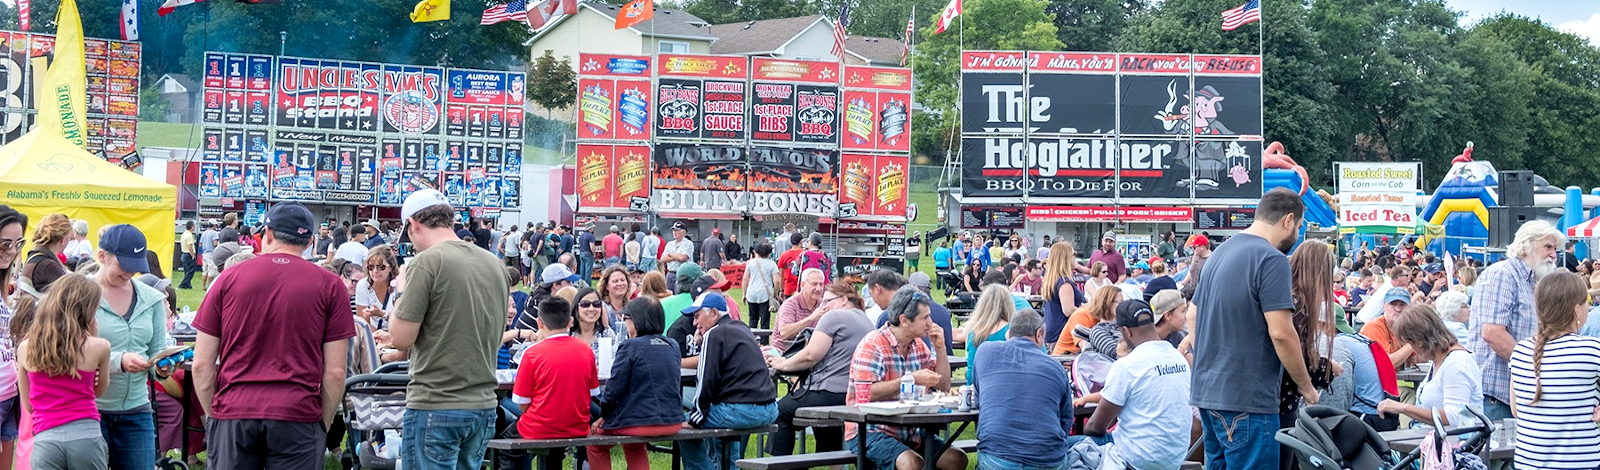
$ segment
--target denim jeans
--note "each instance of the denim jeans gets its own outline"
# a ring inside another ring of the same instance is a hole
[[[1491,420],[1497,422],[1506,419],[1512,418],[1512,414],[1509,405],[1495,398],[1486,395],[1483,398],[1483,406],[1482,410],[1485,416]]]
[[[1254,469],[1274,468],[1280,465],[1280,446],[1273,437],[1279,429],[1279,414],[1258,414],[1201,409],[1200,413],[1205,450],[1207,470]]]
[[[658,265],[658,261],[657,258],[641,257],[639,264],[640,270],[647,273],[656,270]]]
[[[680,441],[680,451],[684,468],[688,470],[731,470],[735,468],[734,462],[743,457],[744,443],[745,439],[742,437],[732,441],[725,441],[715,438]],[[776,420],[778,412],[776,402],[763,405],[749,404],[720,403],[711,405],[705,421],[699,427],[705,429],[745,429],[768,426]],[[724,455],[729,457],[728,461],[722,461]]]
[[[401,459],[405,468],[427,470],[474,470],[482,467],[488,440],[492,437],[496,416],[495,409],[467,410],[420,410],[407,408],[402,419]]]
[[[155,419],[153,411],[143,413],[101,413],[100,427],[108,448],[109,466],[120,470],[149,470],[154,469],[156,441]]]
[[[979,453],[977,460],[977,470],[1059,470],[1065,468],[1065,462],[1052,466],[1031,466],[1003,459],[995,456],[991,454]]]
[[[592,279],[595,260],[593,253],[581,253],[578,257],[578,270],[576,274],[579,274],[580,278],[585,281],[590,281]],[[588,282],[584,282],[582,285],[587,286],[591,284]]]

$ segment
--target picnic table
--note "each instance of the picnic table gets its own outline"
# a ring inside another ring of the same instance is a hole
[[[516,369],[502,369],[496,371],[497,387],[500,391],[510,391],[513,386]],[[696,384],[697,380],[697,374],[696,369],[680,369],[681,385],[688,386],[692,386]],[[603,386],[607,383],[607,379],[602,378],[598,382]]]
[[[1028,295],[1026,301],[1036,310],[1042,311],[1045,302],[1045,298],[1041,295]]]
[[[976,409],[968,411],[946,410],[935,413],[926,413],[891,415],[879,415],[866,413],[853,405],[807,407],[796,410],[796,417],[809,419],[836,420],[859,424],[887,425],[910,428],[915,428],[922,433],[923,442],[931,442],[948,424],[961,423],[957,429],[949,435],[953,437],[962,434],[970,424],[977,421],[980,410]],[[922,453],[926,470],[936,470],[937,457],[950,448],[953,441],[948,441],[942,448],[934,449],[930,446],[923,446]],[[1096,407],[1093,403],[1073,409],[1076,420],[1085,420],[1092,415]],[[870,469],[865,457],[865,452],[857,452],[857,469]],[[858,449],[865,449],[865,429],[859,429],[856,436]]]
[[[1403,381],[1408,382],[1419,383],[1427,379],[1427,373],[1418,368],[1413,367],[1403,370],[1397,372],[1396,377],[1398,381]]]
[[[1496,423],[1495,431],[1489,443],[1479,455],[1486,460],[1491,461],[1512,459],[1514,454],[1515,419],[1506,419]],[[1425,437],[1433,428],[1423,427],[1384,432],[1379,435],[1386,441],[1392,449],[1408,454],[1418,448]],[[1452,444],[1459,443],[1458,437],[1452,436],[1447,439]]]
[[[752,328],[751,331],[758,341],[758,343],[764,345],[769,344],[770,338],[774,334],[774,329],[760,329]]]

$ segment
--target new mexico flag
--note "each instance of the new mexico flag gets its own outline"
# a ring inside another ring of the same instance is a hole
[[[44,128],[55,132],[81,148],[86,146],[86,133],[84,121],[86,110],[86,74],[84,40],[79,13],[74,0],[62,0],[58,13],[56,39],[53,52],[54,57],[45,75],[44,94],[39,100],[39,122]]]

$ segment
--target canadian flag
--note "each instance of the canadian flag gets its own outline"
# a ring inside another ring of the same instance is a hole
[[[158,9],[158,16],[164,16],[171,13],[176,7],[188,5],[205,1],[203,0],[166,0]]]
[[[955,18],[962,14],[962,0],[951,0],[951,3],[944,8],[939,17],[934,34],[938,34],[944,32]]]
[[[575,15],[578,10],[578,0],[544,0],[530,8],[527,15],[527,23],[535,32],[543,29],[560,17],[566,15]]]

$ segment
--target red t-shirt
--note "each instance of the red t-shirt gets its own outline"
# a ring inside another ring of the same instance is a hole
[[[297,422],[318,422],[322,416],[320,396],[324,369],[323,344],[355,336],[349,293],[336,275],[295,255],[267,254],[235,266],[217,279],[203,301],[192,325],[200,332],[220,338],[220,360],[212,417],[222,419],[258,419]]]
[[[784,297],[792,296],[797,291],[799,281],[798,276],[793,275],[790,267],[792,263],[796,261],[803,252],[802,249],[795,248],[784,252],[779,257],[776,262],[778,270],[781,274],[783,282]]]
[[[595,355],[589,345],[579,339],[566,335],[558,335],[544,340],[529,347],[518,369],[512,392],[516,403],[530,405],[517,422],[518,433],[525,439],[553,439],[583,437],[588,435],[590,427],[590,390],[599,386]]]
[[[603,237],[602,242],[604,254],[606,258],[620,257],[624,242],[624,238],[617,234],[613,233]]]

